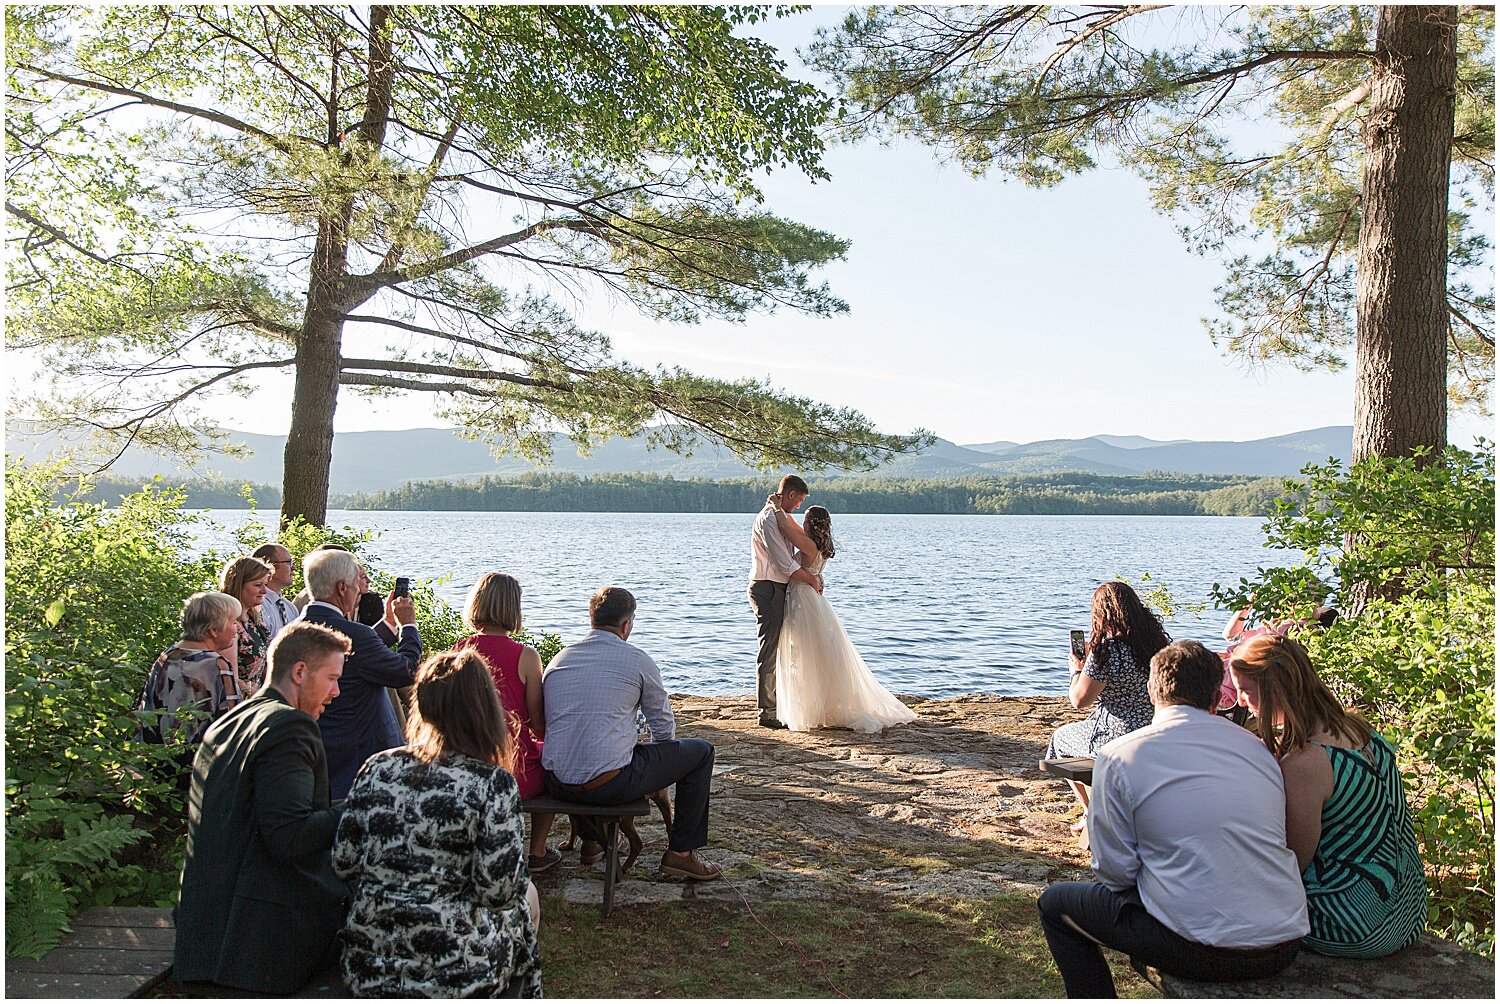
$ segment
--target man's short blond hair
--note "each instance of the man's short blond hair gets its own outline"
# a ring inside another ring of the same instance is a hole
[[[273,683],[285,679],[298,662],[312,664],[334,653],[341,653],[346,656],[352,652],[352,643],[346,635],[326,626],[306,621],[296,621],[279,632],[268,650],[269,678]]]

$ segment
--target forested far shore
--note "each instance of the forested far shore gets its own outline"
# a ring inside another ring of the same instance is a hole
[[[1265,516],[1275,498],[1289,494],[1289,480],[1277,477],[1172,474],[1112,475],[1078,472],[998,477],[971,477],[944,479],[846,478],[812,482],[812,501],[838,513],[1018,515],[1164,515]],[[353,510],[591,512],[728,512],[756,510],[774,487],[775,477],[716,480],[629,473],[582,476],[570,473],[533,473],[510,478],[414,481],[388,491],[333,495],[333,507]],[[161,482],[154,482],[161,489],[181,489],[186,507],[226,509],[279,506],[281,493],[273,486],[214,481]],[[86,498],[110,503],[153,482],[143,478],[97,478]],[[59,495],[76,493],[76,486],[59,490]]]
[[[1172,474],[1125,476],[1067,473],[1023,476],[938,479],[848,478],[811,482],[812,502],[838,513],[925,514],[1265,515],[1274,499],[1287,493],[1286,479]],[[368,510],[682,512],[755,511],[774,487],[775,477],[720,480],[674,478],[648,474],[609,474],[586,477],[562,473],[538,473],[512,478],[482,478],[475,481],[412,481],[395,490],[341,496],[337,504],[344,508]]]

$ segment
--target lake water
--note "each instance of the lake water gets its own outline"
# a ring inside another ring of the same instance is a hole
[[[1261,566],[1284,563],[1285,553],[1264,550],[1259,518],[1045,516],[834,515],[836,555],[825,571],[826,594],[867,663],[887,687],[896,692],[937,697],[969,693],[1026,695],[1064,693],[1067,685],[1067,632],[1088,626],[1090,594],[1101,581],[1120,576],[1138,584],[1144,573],[1166,584],[1179,602],[1206,602],[1211,584],[1234,582]],[[371,563],[389,574],[445,580],[436,591],[460,608],[471,584],[486,570],[508,571],[523,583],[525,625],[575,640],[587,631],[587,598],[603,584],[623,585],[636,595],[639,606],[633,640],[656,659],[669,690],[707,695],[750,693],[754,690],[755,624],[746,596],[751,514],[374,512],[334,510],[328,521],[381,532],[367,548]],[[1214,648],[1226,614],[1212,609],[1200,617],[1188,613],[1166,624],[1174,639],[1197,638]],[[237,526],[251,515],[221,510],[213,518]],[[228,541],[213,533],[204,541],[222,549]],[[270,525],[274,513],[257,516]]]

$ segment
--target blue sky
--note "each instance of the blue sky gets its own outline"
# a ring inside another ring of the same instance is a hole
[[[958,443],[1076,438],[1103,433],[1165,439],[1246,440],[1353,421],[1353,372],[1303,374],[1287,366],[1256,369],[1215,349],[1200,319],[1214,313],[1213,288],[1223,280],[1218,263],[1188,253],[1169,220],[1151,210],[1144,183],[1125,170],[1102,168],[1042,191],[993,178],[975,179],[918,144],[831,147],[823,162],[832,179],[815,184],[794,173],[776,173],[763,185],[767,210],[832,232],[853,242],[848,258],[820,273],[852,308],[846,316],[820,320],[789,313],[753,316],[742,325],[713,322],[693,327],[658,324],[602,297],[576,305],[581,323],[610,334],[618,355],[638,365],[679,365],[708,376],[765,378],[785,391],[860,410],[888,433],[924,428]],[[439,425],[425,396],[369,401],[344,393],[337,408],[337,432]],[[284,434],[292,396],[290,378],[272,379],[259,389],[252,407],[237,399],[212,403],[204,411],[226,426]],[[791,50],[811,41],[816,25],[837,23],[846,7],[822,6],[754,29],[783,48],[794,74],[812,77]],[[1494,421],[1465,414],[1450,417],[1450,439],[1467,446],[1478,433],[1494,438]]]
[[[584,323],[610,334],[619,355],[638,364],[666,363],[725,378],[762,377],[793,393],[859,409],[886,432],[907,432],[921,426],[955,442],[1078,438],[1100,433],[1141,435],[1157,439],[1244,440],[1353,421],[1353,372],[1303,374],[1287,366],[1254,368],[1215,349],[1200,319],[1214,313],[1213,288],[1223,280],[1219,265],[1187,252],[1170,221],[1151,210],[1144,182],[1125,170],[1102,168],[1041,191],[993,178],[975,179],[917,144],[866,144],[832,147],[824,161],[832,180],[814,184],[794,173],[773,174],[763,188],[768,210],[830,231],[853,241],[848,259],[823,271],[833,290],[852,305],[846,316],[820,320],[789,313],[753,316],[744,324],[664,325],[641,318],[628,304],[588,303],[580,314]],[[346,396],[338,408],[340,431],[433,425],[425,401],[358,403]],[[794,74],[812,77],[791,50],[810,41],[817,24],[836,24],[846,7],[821,6],[755,30],[782,47]],[[1494,420],[1458,414],[1450,418],[1451,439],[1467,445],[1477,433],[1493,436]]]

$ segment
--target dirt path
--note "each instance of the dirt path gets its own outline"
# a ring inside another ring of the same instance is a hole
[[[941,700],[902,699],[920,713],[918,721],[871,737],[840,729],[801,733],[757,727],[752,697],[709,698],[673,695],[680,734],[710,740],[717,748],[707,858],[724,865],[735,887],[752,900],[834,898],[853,892],[908,898],[981,898],[1005,892],[1038,892],[1050,881],[1083,877],[1089,863],[1067,827],[1078,811],[1064,783],[1036,769],[1051,733],[1060,723],[1080,717],[1058,698],[1006,698],[975,695]],[[617,904],[739,897],[726,883],[695,885],[656,880],[655,863],[666,837],[656,815],[640,828],[648,846],[628,879],[616,888]],[[562,867],[538,880],[544,893],[558,891],[574,903],[598,903],[600,883],[567,854]]]

